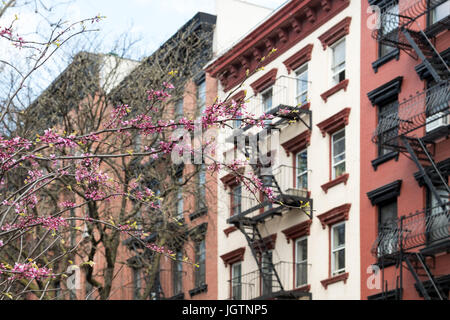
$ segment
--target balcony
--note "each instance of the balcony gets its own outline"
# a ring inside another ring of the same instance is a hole
[[[277,262],[274,266],[283,286],[283,290],[281,290],[279,282],[275,279],[274,272],[265,271],[262,275],[260,271],[256,270],[232,279],[228,281],[230,290],[230,300],[279,299],[302,299],[311,300],[311,294],[305,290],[301,290],[305,285],[296,286],[295,281],[298,284],[306,282],[307,264],[302,263],[284,262]],[[294,275],[294,267],[296,272],[305,275],[297,281]]]
[[[396,149],[400,148],[401,142],[399,136],[406,136],[413,132],[416,137],[418,136],[422,137],[424,135],[413,131],[426,126],[426,131],[430,133],[436,129],[442,129],[448,133],[450,108],[449,107],[450,93],[450,81],[445,81],[406,100],[400,103],[398,107],[398,112],[394,112],[383,117],[379,122],[372,139],[374,143],[389,147]]]
[[[280,216],[284,210],[293,209],[300,209],[312,219],[312,201],[307,190],[294,187],[295,183],[295,178],[298,168],[283,165],[274,169],[270,168],[265,168],[260,173],[259,177],[267,187],[271,187],[274,193],[275,198],[273,201],[266,199],[260,194],[252,194],[247,190],[243,188],[239,196],[240,200],[240,210],[228,220],[228,223],[246,223],[253,224],[262,222],[276,215]]]
[[[406,216],[400,218],[382,228],[372,248],[372,254],[379,258],[383,258],[396,257],[401,251],[405,252],[419,248],[422,253],[433,254],[446,251],[450,249],[450,201],[444,205],[445,209],[441,206],[438,206],[428,209]]]
[[[417,36],[419,32],[423,30],[427,36],[432,37],[444,30],[448,29],[450,20],[449,18],[446,0],[401,0],[399,1],[391,1],[380,8],[380,29],[373,31],[373,37],[377,40],[386,45],[396,47],[405,50],[411,50],[412,48],[410,44],[405,37],[401,30],[406,28],[412,34]],[[426,15],[429,26],[421,26],[418,20]]]
[[[308,94],[308,82],[299,79],[294,77],[280,76],[276,80],[274,85],[247,99],[245,104],[247,112],[256,117],[260,117],[264,113],[269,114],[274,116],[274,118],[266,121],[266,125],[270,128],[280,128],[280,126],[291,123],[300,122],[310,129],[312,125],[311,112],[309,109]],[[234,127],[237,128],[241,126],[241,130],[248,131],[253,125],[241,125],[240,121],[236,121]]]

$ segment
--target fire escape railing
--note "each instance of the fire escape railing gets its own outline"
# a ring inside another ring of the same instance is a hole
[[[379,19],[380,24],[378,29],[374,30],[372,36],[381,44],[397,48],[403,50],[414,58],[420,58],[437,83],[448,78],[450,73],[450,68],[436,49],[433,44],[430,38],[435,37],[440,31],[447,30],[450,26],[450,15],[435,22],[429,27],[421,26],[419,17],[420,18],[426,15],[429,21],[432,12],[439,9],[447,0],[424,0],[398,1],[394,0],[381,7]]]
[[[444,81],[400,103],[398,107],[398,111],[386,115],[381,118],[375,131],[372,139],[374,143],[378,143],[382,145],[394,148],[399,148],[402,142],[397,138],[408,134],[418,129],[426,126],[440,119],[448,116],[450,112],[449,104],[450,96],[450,81]]]
[[[230,290],[229,300],[242,300],[265,299],[280,297],[286,297],[288,291],[296,290],[295,282],[296,283],[294,267],[296,271],[309,266],[305,263],[298,263],[281,261],[273,265],[280,278],[283,288],[282,290],[274,275],[270,270],[265,270],[264,276],[271,280],[265,284],[259,270],[255,270],[253,271],[234,278],[228,281]],[[308,293],[304,293],[298,292],[297,297],[309,295]]]
[[[445,204],[445,209],[440,205],[411,214],[407,216],[403,216],[394,221],[382,226],[377,238],[372,247],[371,253],[377,257],[386,257],[398,255],[402,249],[404,253],[415,249],[433,245],[441,242],[450,240],[450,202]]]
[[[302,123],[310,130],[312,126],[312,112],[306,107],[309,102],[307,101],[306,94],[302,95],[297,93],[297,90],[300,79],[294,77],[284,76],[279,76],[271,87],[258,94],[254,95],[249,98],[246,98],[245,103],[246,112],[255,117],[260,117],[264,113],[272,115],[273,119],[265,121],[267,128],[275,128],[279,129],[284,125],[296,122]],[[247,125],[240,128],[245,132],[254,126],[252,125]]]

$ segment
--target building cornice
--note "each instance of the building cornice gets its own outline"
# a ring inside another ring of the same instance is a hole
[[[266,65],[304,39],[309,35],[349,6],[351,0],[293,0],[288,3],[250,33],[237,44],[209,65],[206,71],[221,81],[225,92],[226,92],[244,80],[248,69],[251,72],[262,66]],[[278,49],[274,52],[271,50]],[[260,60],[265,57],[264,61]]]

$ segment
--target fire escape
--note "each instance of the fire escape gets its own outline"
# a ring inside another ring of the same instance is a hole
[[[226,223],[233,224],[244,235],[257,265],[263,289],[258,299],[297,299],[302,296],[308,295],[308,293],[295,293],[286,289],[285,276],[280,274],[281,270],[278,264],[274,263],[271,256],[267,259],[262,258],[265,254],[269,254],[274,245],[272,238],[263,236],[260,230],[266,222],[277,216],[281,216],[285,212],[292,209],[299,209],[311,219],[313,218],[313,201],[306,191],[293,188],[284,188],[285,180],[293,181],[293,168],[285,166],[273,168],[271,162],[266,164],[260,161],[260,155],[268,155],[261,151],[260,145],[266,142],[274,131],[280,131],[291,123],[302,123],[308,131],[312,129],[312,112],[292,102],[286,93],[294,78],[280,77],[277,81],[278,85],[273,87],[277,89],[273,93],[274,107],[265,113],[273,115],[273,119],[267,122],[265,128],[268,135],[262,135],[263,131],[253,134],[248,131],[254,126],[248,125],[243,128],[244,135],[243,137],[244,143],[238,143],[235,135],[229,138],[228,142],[234,142],[240,152],[249,160],[253,172],[262,182],[264,187],[272,188],[274,199],[269,199],[262,194],[260,199],[255,201],[255,195],[251,195],[250,204],[244,205],[244,210],[228,219]],[[254,96],[253,101],[255,105],[261,107],[261,102]],[[242,201],[246,197],[241,197]]]
[[[436,140],[450,136],[450,126],[448,122],[450,112],[449,105],[450,95],[449,66],[436,49],[434,45],[434,36],[450,28],[450,14],[424,28],[420,26],[419,19],[427,17],[429,21],[433,12],[443,7],[448,0],[415,0],[408,3],[409,7],[399,12],[398,1],[392,1],[381,9],[381,29],[375,31],[373,36],[382,44],[394,47],[404,51],[412,57],[421,60],[434,80],[434,85],[399,104],[396,112],[385,116],[380,120],[372,141],[391,150],[401,152],[415,163],[419,170],[419,175],[436,202],[434,206],[401,218],[388,228],[380,233],[374,245],[372,253],[382,260],[387,258],[396,261],[397,268],[400,267],[400,274],[396,286],[399,293],[402,289],[404,263],[416,282],[415,286],[421,296],[428,299],[448,300],[448,285],[440,285],[449,280],[450,274],[437,278],[430,270],[429,261],[434,262],[436,254],[450,251],[449,201],[439,194],[439,190],[450,193],[448,182],[448,171],[442,172],[442,166],[436,163],[434,159]],[[383,295],[387,292],[383,283]],[[430,127],[435,127],[434,130],[426,130]],[[401,298],[401,292],[396,298]]]

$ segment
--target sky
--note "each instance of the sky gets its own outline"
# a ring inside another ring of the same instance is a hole
[[[166,40],[199,11],[208,13],[215,14],[215,0],[130,0],[126,1],[110,0],[76,0],[63,10],[69,19],[80,19],[100,14],[107,17],[100,24],[102,35],[106,36],[105,42],[112,42],[125,32],[134,39],[142,39],[137,47],[138,52],[134,53],[135,57],[141,57],[149,55],[159,47]],[[245,0],[252,3],[273,9],[277,8],[287,0]]]
[[[75,22],[100,15],[106,17],[92,27],[99,29],[94,40],[83,41],[72,40],[63,46],[58,51],[39,72],[34,74],[35,81],[31,77],[28,86],[34,90],[33,96],[39,95],[65,68],[74,54],[83,50],[106,53],[113,52],[123,56],[121,52],[114,47],[117,40],[126,35],[127,39],[127,44],[134,41],[132,49],[124,56],[135,60],[140,60],[150,55],[198,12],[203,12],[215,14],[215,0],[129,0],[125,1],[113,0],[42,0],[38,2],[30,1],[28,6],[14,8],[0,19],[0,27],[9,25],[12,21],[18,18],[14,23],[16,32],[23,36],[28,40],[43,40],[42,35],[48,36],[50,30],[49,23],[56,22],[61,19],[68,22]],[[27,50],[19,50],[8,43],[4,39],[0,39],[0,60],[13,61],[17,67],[22,61],[27,62]],[[238,0],[248,2],[275,10],[288,0]],[[5,65],[0,62],[0,82],[5,82],[3,76],[7,76]],[[39,7],[39,13],[35,14],[34,4],[38,3],[45,7],[46,11]],[[37,29],[39,34],[34,33]],[[26,2],[22,0],[17,3]]]

